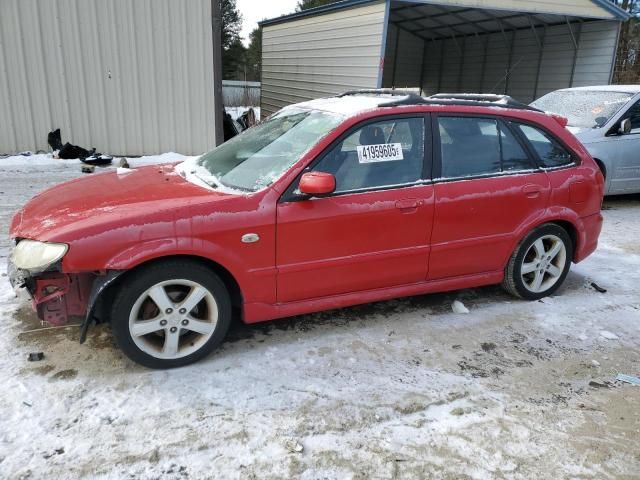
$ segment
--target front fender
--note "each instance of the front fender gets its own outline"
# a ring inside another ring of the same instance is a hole
[[[218,264],[232,274],[242,288],[241,280],[242,272],[247,270],[241,257],[228,249],[223,248],[215,243],[207,240],[177,237],[177,238],[151,240],[134,244],[114,255],[106,261],[105,270],[129,270],[149,261],[171,256],[192,256],[204,258]]]

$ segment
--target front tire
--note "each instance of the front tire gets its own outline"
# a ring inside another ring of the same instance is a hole
[[[529,300],[536,300],[553,294],[563,283],[568,273],[573,256],[573,244],[566,230],[555,224],[545,224],[533,230],[518,246],[512,255],[505,270],[505,277],[502,285],[505,290],[515,296]]]
[[[186,260],[168,260],[145,267],[126,277],[115,298],[111,314],[111,323],[116,343],[129,359],[148,368],[161,369],[180,367],[200,360],[222,343],[230,324],[232,311],[229,293],[225,285],[216,274],[202,264]]]

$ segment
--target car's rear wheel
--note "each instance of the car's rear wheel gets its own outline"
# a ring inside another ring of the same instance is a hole
[[[229,294],[223,282],[205,266],[195,262],[176,260],[168,261],[151,265],[125,278],[114,301],[111,318],[112,327],[117,344],[130,359],[144,366],[157,369],[178,367],[192,363],[207,355],[221,343],[225,336],[231,320],[231,304]]]
[[[521,242],[512,255],[505,271],[503,286],[509,293],[524,299],[535,300],[552,294],[561,286],[568,273],[573,255],[573,245],[571,239],[565,229],[555,224],[546,224],[535,229]]]

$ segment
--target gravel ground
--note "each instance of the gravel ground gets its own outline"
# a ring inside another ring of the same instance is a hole
[[[600,248],[593,256],[573,268],[561,292],[540,302],[517,301],[495,287],[408,298],[281,320],[257,326],[235,325],[223,348],[199,364],[173,371],[148,371],[131,363],[114,347],[108,326],[93,329],[86,345],[77,344],[78,328],[42,329],[26,301],[17,299],[4,278],[0,278],[0,364],[0,478],[163,478],[366,479],[483,478],[640,478],[640,388],[615,381],[617,373],[640,374],[640,195],[607,199],[605,203],[605,225]],[[80,175],[78,164],[0,167],[0,230],[6,232],[11,213],[35,193],[51,184]],[[5,232],[0,238],[0,271],[3,275],[9,243]],[[457,298],[469,308],[470,314],[453,314],[451,304]],[[46,360],[31,364],[25,359],[31,351],[44,351]],[[590,286],[593,280],[608,291],[600,294]]]

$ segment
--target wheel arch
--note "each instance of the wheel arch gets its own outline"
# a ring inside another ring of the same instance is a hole
[[[607,176],[607,169],[606,165],[603,161],[598,158],[594,157],[594,160],[602,173],[605,180],[606,182]]]
[[[559,226],[565,230],[568,234],[572,242],[573,256],[574,258],[578,247],[578,231],[575,225],[571,222],[562,218],[557,220],[550,220],[540,225],[549,224],[555,224]]]
[[[95,318],[102,322],[108,315],[107,309],[112,303],[114,296],[128,278],[137,272],[152,265],[174,259],[186,260],[203,265],[219,276],[229,291],[232,307],[237,308],[242,316],[243,296],[241,288],[236,278],[225,266],[208,258],[191,254],[173,254],[153,258],[137,264],[130,269],[110,272],[116,272],[103,277],[99,277],[94,281],[101,283],[93,288],[98,292],[91,300],[87,310],[87,314],[83,322],[81,330],[81,344],[86,338],[86,333],[91,321]],[[103,282],[106,277],[109,281]]]
[[[504,262],[505,269],[511,257],[528,235],[536,229],[547,224],[556,224],[565,230],[568,234],[572,242],[573,252],[572,262],[573,261],[579,246],[579,231],[577,225],[565,215],[560,215],[556,216],[552,216],[542,219],[535,223],[528,225],[520,230],[519,231],[507,257]]]

